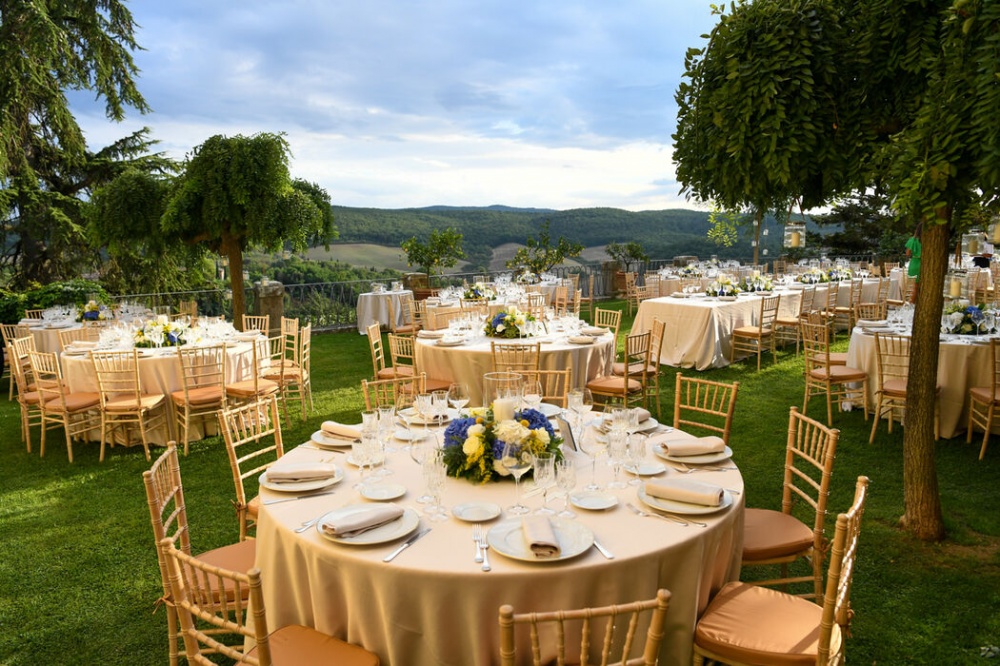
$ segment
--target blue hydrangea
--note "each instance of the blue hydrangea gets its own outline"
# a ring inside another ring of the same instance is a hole
[[[453,420],[446,429],[444,436],[444,447],[461,447],[467,438],[468,428],[476,423],[475,417],[465,417]]]

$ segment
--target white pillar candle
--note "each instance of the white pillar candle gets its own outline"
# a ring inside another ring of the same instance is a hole
[[[962,284],[960,278],[952,278],[950,283],[949,290],[949,296],[953,298],[957,298],[961,296],[961,292]]]
[[[796,248],[800,246],[801,240],[801,235],[799,231],[795,231],[791,233],[791,247]]]
[[[979,254],[979,242],[977,238],[971,238],[968,243],[969,253],[970,255]]]
[[[499,422],[506,420],[512,420],[514,416],[516,401],[511,398],[501,398],[494,400],[493,405],[494,421]]]

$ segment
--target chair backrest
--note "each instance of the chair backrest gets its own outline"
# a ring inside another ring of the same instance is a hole
[[[717,433],[728,445],[740,382],[725,383],[694,377],[686,377],[679,372],[676,377],[673,428],[684,429],[691,426]]]
[[[891,285],[891,278],[885,276],[884,278],[880,278],[877,292],[876,301],[880,303],[885,304],[888,298]]]
[[[782,495],[782,512],[791,515],[796,506],[802,503],[810,507],[813,513],[812,520],[802,520],[807,525],[811,522],[813,526],[814,549],[816,553],[826,553],[826,542],[824,533],[826,509],[836,450],[840,432],[802,414],[793,406],[790,410]]]
[[[298,365],[298,361],[300,323],[298,318],[291,318],[281,317],[281,334],[283,341],[282,359]]]
[[[224,400],[227,356],[225,344],[217,344],[206,346],[195,346],[189,345],[177,347],[178,360],[181,370],[182,387],[188,402],[197,402],[198,389],[215,388],[219,389]]]
[[[599,327],[606,328],[612,331],[616,344],[618,336],[622,314],[621,310],[615,310],[596,308],[594,315],[594,325]]]
[[[170,539],[162,539],[159,543],[160,553],[164,561],[173,602],[177,610],[188,663],[209,666],[217,662],[208,659],[202,653],[218,653],[242,663],[266,666],[271,664],[269,633],[264,607],[259,568],[254,568],[245,573],[227,570],[202,561],[174,547]],[[255,656],[248,655],[217,637],[219,629],[225,634],[254,639],[256,646]],[[204,631],[198,627],[202,621],[214,626],[216,630]],[[233,589],[233,594],[217,594],[220,589]]]
[[[816,368],[830,368],[829,328],[818,313],[814,313],[807,318],[800,319],[800,328],[804,347],[805,367],[806,376]]]
[[[374,410],[384,406],[410,406],[415,396],[425,392],[426,380],[426,375],[422,373],[417,375],[378,380],[362,380],[361,385],[367,410]],[[404,404],[399,401],[405,397]]]
[[[864,302],[855,304],[855,313],[856,319],[875,320],[885,319],[887,315],[887,303],[883,300],[876,302]]]
[[[107,350],[95,350],[91,352],[91,357],[97,378],[102,407],[112,400],[125,399],[131,397],[136,408],[141,407],[141,390],[138,371],[138,353],[136,349],[123,351]]]
[[[905,389],[905,383],[908,378],[910,338],[908,336],[876,332],[875,337],[877,356],[877,364],[880,388],[885,386],[886,382],[890,380],[901,380]]]
[[[426,300],[417,300],[411,297],[405,302],[409,310],[409,319],[416,330],[424,329],[426,318]]]
[[[96,342],[100,337],[100,327],[88,326],[85,325],[79,328],[75,328],[59,331],[58,335],[60,343],[60,350],[65,350],[67,346],[77,341],[81,341]]]
[[[646,369],[649,365],[651,341],[651,332],[632,334],[626,337],[624,355],[624,369],[625,385],[627,386],[629,379],[634,379],[642,384],[644,391],[646,384]]]
[[[55,353],[49,353],[33,351],[28,352],[29,363],[39,395],[40,403],[44,410],[46,404],[55,401],[59,404],[63,412],[66,413],[66,407],[65,392],[58,357]]]
[[[403,294],[399,296],[398,304],[399,310],[399,321],[397,321],[396,302],[394,297],[388,298],[389,323],[389,331],[396,332],[403,327],[407,327],[408,333],[413,324],[412,313],[410,305],[414,300],[412,294]]]
[[[305,371],[309,371],[311,364],[311,334],[312,324],[311,322],[300,329],[298,358],[299,366]],[[301,376],[306,379],[306,372]]]
[[[241,508],[247,505],[244,483],[245,479],[259,474],[268,468],[283,455],[283,442],[277,401],[277,397],[272,395],[267,401],[251,403],[219,412],[218,418],[225,443],[237,496],[237,505]]]
[[[816,289],[815,285],[810,285],[805,287],[801,291],[801,297],[799,311],[799,316],[801,317],[807,315],[815,309],[815,301]]]
[[[532,663],[536,666],[546,663],[590,663],[592,647],[600,651],[600,657],[595,663],[607,664],[611,662],[628,665],[652,666],[657,663],[660,645],[662,641],[667,610],[671,596],[668,590],[660,589],[653,599],[602,607],[548,612],[515,614],[510,604],[501,606],[499,612],[500,636],[500,666],[513,666],[517,663],[515,630],[518,625],[530,625],[529,637]],[[567,648],[566,635],[581,637],[579,646]],[[640,627],[648,625],[644,643],[641,639]],[[632,647],[642,647],[642,654],[636,654]]]
[[[373,378],[377,379],[380,371],[385,369],[385,354],[381,334],[379,322],[375,321],[367,327],[367,333],[373,366]]]
[[[781,297],[779,293],[775,295],[764,297],[761,303],[760,316],[758,322],[759,329],[762,330],[772,328],[777,317]]]
[[[167,539],[184,553],[191,554],[190,538],[184,496],[179,467],[179,459],[175,442],[170,441],[166,450],[142,475],[146,493],[154,539],[154,543],[159,544],[163,539]],[[169,597],[171,593],[169,582],[169,574],[162,550],[158,546],[157,553],[164,593]]]
[[[662,351],[662,343],[665,332],[665,322],[654,316],[650,332],[651,333],[650,344],[650,354],[649,363],[651,367],[659,368]]]
[[[853,278],[850,282],[850,290],[848,307],[852,307],[861,302],[863,283],[864,282],[862,278]]]
[[[196,300],[189,300],[185,301],[181,300],[178,305],[178,310],[180,314],[189,316],[193,320],[197,318],[198,314],[198,304]]]
[[[44,309],[27,309],[25,312],[25,318],[30,319],[35,319],[39,320],[43,318]]]
[[[10,368],[12,373],[17,372],[24,385],[22,388],[21,382],[17,384],[19,391],[26,391],[28,385],[34,381],[31,373],[29,359],[29,353],[36,350],[36,345],[34,337],[30,334],[21,337],[15,338],[9,342],[9,348],[11,351]],[[20,363],[13,362],[16,358]]]
[[[15,339],[31,335],[30,330],[27,326],[18,324],[0,324],[0,334],[2,334],[3,341],[5,348]]]
[[[492,354],[492,372],[518,372],[522,370],[538,370],[540,366],[540,343],[509,343],[492,340],[491,344]]]
[[[388,337],[392,366],[397,369],[404,367],[415,368],[414,348],[413,337],[405,336],[390,333]]]
[[[537,370],[517,371],[524,377],[525,381],[538,381],[542,387],[542,401],[546,403],[556,405],[566,409],[568,405],[568,395],[570,387],[572,368],[566,368],[561,370]]]
[[[839,294],[840,282],[829,282],[827,285],[826,304],[824,308],[824,311],[832,314],[836,308]]]
[[[858,476],[854,499],[848,512],[837,515],[835,532],[831,552],[823,603],[818,646],[818,664],[830,663],[835,655],[830,654],[831,637],[834,623],[840,625],[843,636],[848,636],[853,612],[850,605],[850,596],[857,559],[857,549],[860,535],[861,523],[867,499],[868,477]],[[839,649],[843,650],[843,641]]]
[[[244,314],[242,317],[242,331],[259,331],[267,335],[269,334],[270,322],[270,315],[261,315],[257,316]]]
[[[568,310],[570,305],[570,291],[568,285],[560,285],[555,288],[552,302],[553,306],[557,312],[563,312]]]
[[[537,319],[541,320],[544,315],[546,304],[546,299],[544,294],[539,292],[540,293],[526,293],[525,295],[526,303],[524,308],[527,314],[529,314]]]

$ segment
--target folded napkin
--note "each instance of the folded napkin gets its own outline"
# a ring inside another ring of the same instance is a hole
[[[359,427],[346,425],[333,421],[324,421],[321,426],[321,430],[323,434],[332,437],[343,439],[359,439],[362,433]]]
[[[445,335],[438,340],[438,344],[444,346],[453,346],[462,344],[464,342],[464,338],[460,336]]]
[[[713,436],[691,439],[677,439],[671,440],[671,432],[648,438],[648,442],[653,446],[660,445],[664,454],[681,457],[720,453],[725,450],[725,442],[717,436]]]
[[[637,412],[638,416],[638,422],[642,423],[648,420],[651,416],[650,411],[644,408],[638,407],[640,408],[632,408]]]
[[[888,325],[887,320],[880,320],[858,319],[856,325],[856,326],[877,328],[878,327],[887,327]]]
[[[417,335],[419,338],[430,339],[440,338],[446,334],[444,330],[433,330],[423,329],[418,331]]]
[[[601,327],[591,326],[586,326],[581,329],[581,333],[585,335],[592,336],[601,336],[610,331],[609,330]]]
[[[592,344],[594,340],[594,337],[583,335],[585,336],[571,336],[567,338],[567,342],[574,344]]]
[[[553,528],[548,518],[542,514],[537,516],[528,516],[522,519],[522,530],[525,541],[532,553],[539,559],[558,557],[560,553],[560,547]]]
[[[647,481],[645,485],[645,491],[648,496],[664,499],[707,506],[721,506],[724,494],[724,488],[708,483],[675,478],[656,481]]]
[[[396,520],[402,516],[404,511],[402,507],[394,504],[387,504],[383,505],[374,505],[370,507],[325,521],[321,524],[321,528],[327,535],[344,538],[356,536]]]
[[[310,462],[290,463],[280,462],[267,470],[267,480],[273,483],[297,483],[331,478],[337,474],[337,469],[335,465],[327,463]]]
[[[94,341],[77,340],[73,342],[69,345],[70,348],[78,350],[87,350],[96,349],[98,343]]]

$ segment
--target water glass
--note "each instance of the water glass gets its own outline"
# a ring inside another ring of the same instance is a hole
[[[452,407],[459,411],[469,403],[470,399],[470,395],[468,385],[464,383],[454,383],[450,385],[448,392],[448,400]]]
[[[378,432],[379,420],[379,412],[375,410],[365,410],[361,412],[362,421],[361,426],[362,434],[374,434]]]
[[[515,489],[516,499],[515,504],[507,509],[510,514],[519,515],[529,513],[529,509],[521,503],[520,488],[519,483],[522,476],[531,468],[532,460],[530,454],[519,444],[512,442],[506,442],[501,456],[501,465],[515,478]]]
[[[627,448],[629,436],[624,430],[612,430],[608,435],[608,452],[609,462],[613,471],[613,479],[608,485],[609,488],[616,489],[623,489],[627,487],[626,483],[620,480],[621,465],[625,462],[627,454]]]
[[[628,483],[634,486],[639,485],[642,481],[638,471],[643,463],[646,455],[646,451],[647,435],[636,433],[629,436],[626,455],[627,465],[633,470],[634,476]]]
[[[431,410],[434,417],[435,423],[441,422],[445,421],[448,413],[448,390],[437,390],[432,392],[431,397]]]
[[[547,507],[549,490],[555,483],[555,465],[556,461],[554,453],[549,452],[534,454],[532,461],[533,476],[535,487],[543,489],[543,498],[541,507],[535,510],[535,514],[546,515],[552,515],[556,512]]]
[[[555,476],[557,486],[563,497],[563,506],[561,511],[557,515],[558,517],[572,519],[577,515],[569,509],[569,497],[576,484],[576,469],[572,460],[564,459],[556,462],[555,467]]]
[[[433,521],[442,521],[447,519],[447,512],[441,501],[444,485],[447,474],[443,449],[435,447],[426,451],[422,463],[422,472],[429,499],[423,512]]]

